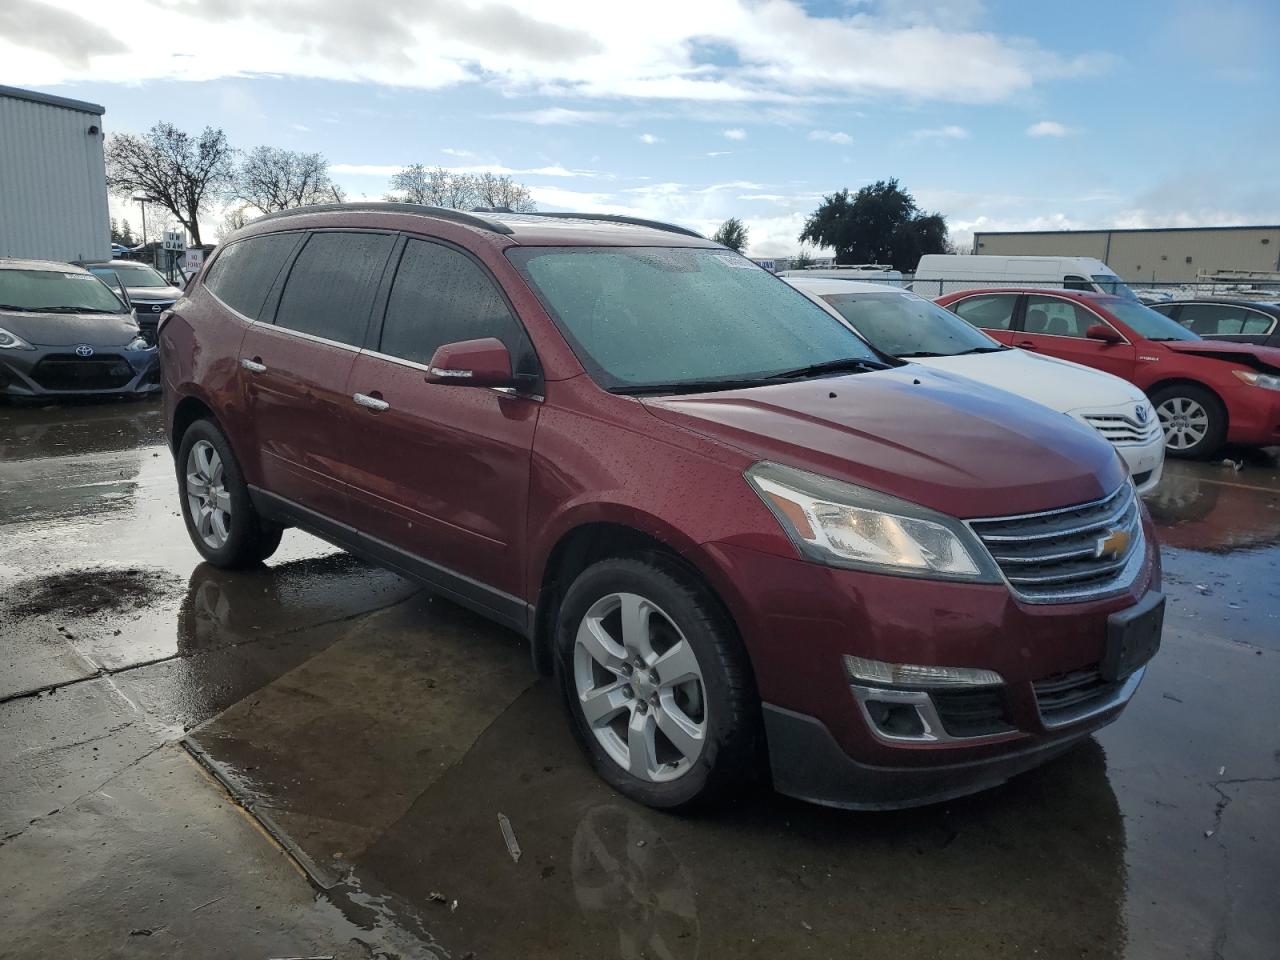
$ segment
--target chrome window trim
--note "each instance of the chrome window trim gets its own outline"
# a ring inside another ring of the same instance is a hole
[[[389,362],[425,373],[430,373],[430,366],[406,359],[385,354],[375,350],[365,349],[360,351],[365,356]],[[545,397],[541,395],[521,392],[514,387],[489,387],[491,391],[507,396],[524,398],[538,402],[545,402]]]

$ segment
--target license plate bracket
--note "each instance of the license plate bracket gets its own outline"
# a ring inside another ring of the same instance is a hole
[[[1159,651],[1166,603],[1164,595],[1156,591],[1150,591],[1134,606],[1109,616],[1107,624],[1107,639],[1104,654],[1099,668],[1102,679],[1111,683],[1123,679],[1148,662]]]

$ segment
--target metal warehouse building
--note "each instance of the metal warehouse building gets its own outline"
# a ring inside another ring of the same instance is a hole
[[[0,85],[0,257],[37,258],[60,260],[106,260],[110,258],[110,230],[104,159],[103,106]]]
[[[1280,271],[1280,225],[1274,226],[1227,226],[1223,227],[1070,231],[984,232],[974,234],[974,253],[983,255],[1068,256],[1086,256],[1102,260],[1119,276],[1130,281],[1169,282],[1193,281],[1202,273],[1210,274],[1220,271]]]

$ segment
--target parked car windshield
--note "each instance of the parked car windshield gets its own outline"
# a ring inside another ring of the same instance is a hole
[[[823,299],[845,317],[865,339],[882,352],[901,358],[950,356],[964,354],[994,352],[1008,349],[954,314],[915,294],[900,291],[879,293],[850,293],[821,295]]]
[[[1091,277],[1102,292],[1114,295],[1138,302],[1138,297],[1127,284],[1114,275],[1102,274],[1096,274]]]
[[[42,312],[88,312],[116,314],[126,312],[125,304],[104,284],[89,272],[15,269],[0,269],[0,309]]]
[[[170,286],[166,278],[153,268],[141,263],[131,263],[129,264],[114,264],[110,267],[116,272],[125,287],[138,288],[153,288]]]
[[[1135,301],[1116,300],[1105,303],[1106,309],[1141,336],[1150,340],[1198,340],[1202,338],[1161,313]]]
[[[843,323],[802,294],[743,257],[723,249],[635,247],[517,247],[508,252],[511,260],[528,280],[592,377],[606,389],[622,392],[700,387],[840,372],[843,360],[851,371],[883,366],[876,354]]]

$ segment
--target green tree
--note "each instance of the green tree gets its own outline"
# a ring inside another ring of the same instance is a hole
[[[742,253],[748,241],[748,229],[739,218],[734,217],[728,219],[721,224],[711,239],[716,242],[737,252]]]
[[[802,246],[796,256],[790,258],[789,265],[789,269],[802,269],[813,265],[816,262],[807,249]]]
[[[119,233],[120,238],[118,242],[128,247],[132,247],[138,244],[139,240],[134,234],[128,219],[124,217],[121,221]]]
[[[807,220],[798,240],[834,249],[837,264],[868,263],[891,264],[894,268],[905,271],[914,270],[922,254],[945,252],[948,237],[945,219],[940,213],[926,213],[919,209],[913,197],[901,189],[896,178],[864,187],[851,197],[847,188],[825,198],[818,208]]]

